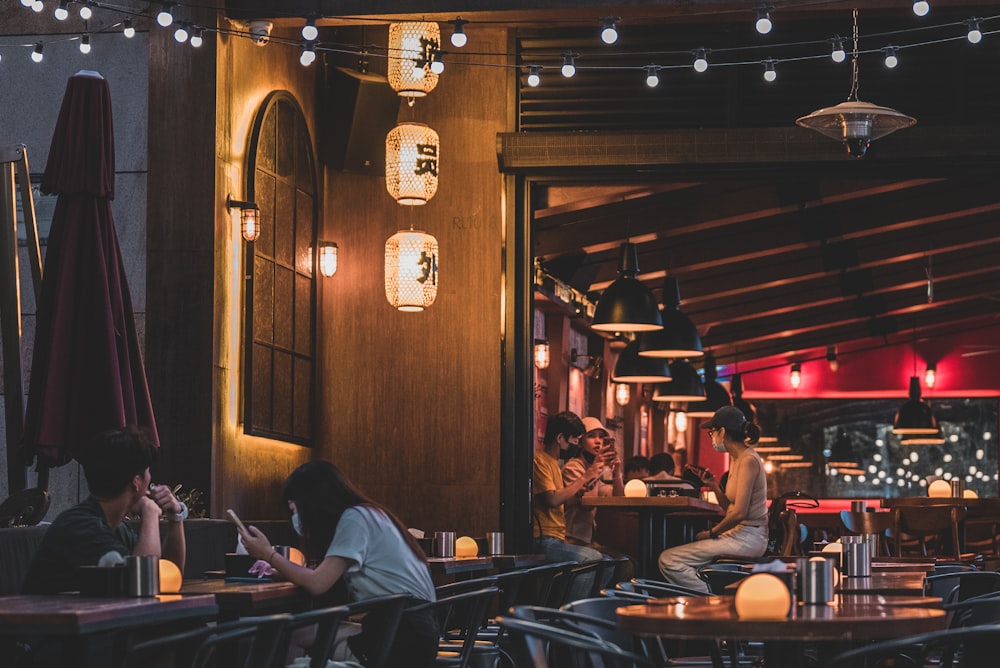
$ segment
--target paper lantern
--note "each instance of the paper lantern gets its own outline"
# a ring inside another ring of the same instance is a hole
[[[739,619],[758,620],[770,620],[787,618],[790,612],[792,599],[789,590],[781,579],[771,573],[756,573],[742,580],[736,592],[735,599],[735,607]]]
[[[633,498],[646,497],[648,492],[646,485],[641,479],[633,479],[626,483],[624,487],[624,496]]]
[[[478,554],[478,545],[474,538],[466,536],[461,536],[456,540],[455,547],[455,556],[458,558],[465,558],[476,557]]]
[[[435,195],[438,184],[439,138],[437,133],[425,124],[409,122],[399,124],[386,135],[385,185],[390,195],[401,205],[423,205]]]
[[[435,54],[440,51],[440,29],[435,22],[407,22],[389,24],[388,64],[388,80],[391,87],[400,96],[412,98],[422,97],[434,89],[437,83],[438,75],[432,71],[431,67]]]
[[[175,563],[167,559],[159,559],[159,582],[161,594],[172,594],[179,593],[182,585],[182,575],[180,570]]]
[[[305,559],[304,555],[302,551],[294,547],[290,547],[288,557],[287,557],[290,562],[301,566],[305,566]]]
[[[951,497],[951,487],[949,482],[941,479],[938,479],[931,483],[928,488],[928,496],[932,498],[946,498]]]
[[[400,311],[413,312],[421,311],[434,302],[438,289],[437,279],[438,269],[438,243],[434,237],[421,231],[411,230],[398,231],[387,240],[385,248],[385,291],[388,302]]]

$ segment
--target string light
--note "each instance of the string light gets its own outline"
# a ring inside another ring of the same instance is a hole
[[[929,3],[925,0],[915,0],[912,5],[912,10],[915,15],[921,17],[925,16],[929,13],[930,7]]]
[[[33,0],[31,5],[31,9],[36,13],[41,13],[44,9],[44,3],[40,0]]]
[[[966,39],[972,44],[977,44],[981,42],[983,36],[977,19],[971,19],[966,22],[968,27]]]
[[[692,66],[695,71],[701,73],[707,71],[709,64],[707,57],[708,50],[704,48],[698,48],[695,53],[695,58]]]
[[[202,28],[196,27],[193,30],[190,40],[191,47],[200,48],[203,44],[203,32]]]
[[[183,43],[188,40],[189,34],[186,28],[182,25],[178,25],[174,33],[174,39],[179,43]]]
[[[645,67],[646,73],[646,85],[651,88],[657,87],[659,83],[658,70],[659,68],[655,65],[649,65]]]
[[[771,59],[767,59],[764,63],[765,68],[763,76],[764,80],[768,82],[773,82],[776,80],[777,76],[775,68],[775,61]]]
[[[837,35],[833,40],[833,44],[831,52],[831,58],[834,62],[839,63],[845,62],[846,54],[843,47],[843,40]]]
[[[125,18],[123,24],[123,36],[126,38],[131,39],[135,37],[136,32],[131,18]]]
[[[44,47],[42,42],[38,42],[35,47],[31,55],[31,59],[36,63],[41,63],[44,57],[43,52]]]
[[[600,35],[602,42],[608,45],[611,45],[617,42],[619,36],[616,27],[616,23],[617,19],[613,17],[607,17],[603,19],[603,27]]]
[[[304,40],[311,42],[316,40],[318,36],[318,29],[316,25],[316,19],[311,17],[307,19],[305,24],[301,30],[301,35]]]
[[[568,52],[562,54],[563,60],[563,64],[560,71],[565,78],[570,78],[574,76],[576,72],[575,61],[575,54]]]
[[[61,0],[59,6],[55,9],[54,14],[54,18],[59,21],[64,21],[68,19],[69,15],[67,4],[67,0]]]
[[[307,67],[311,65],[316,60],[316,56],[314,46],[312,42],[308,42],[303,45],[303,49],[299,61],[302,66]]]
[[[454,47],[459,48],[463,47],[467,44],[468,38],[464,30],[464,25],[468,23],[468,21],[464,20],[460,16],[453,20],[448,22],[454,27],[450,38],[450,42]]]
[[[443,52],[440,50],[435,50],[430,66],[431,72],[438,75],[442,74],[446,68],[443,59]]]
[[[85,55],[91,53],[91,49],[90,34],[85,34],[81,37],[81,41],[79,47],[80,52]]]
[[[881,50],[884,54],[884,64],[886,68],[893,69],[898,65],[898,58],[896,46],[888,46]]]
[[[34,0],[20,0],[20,4],[25,7],[27,8],[31,8],[34,3]]]
[[[80,18],[86,21],[91,19],[93,15],[93,11],[87,2],[83,2],[80,7],[79,14]]]
[[[173,3],[165,2],[156,17],[156,21],[160,26],[165,28],[170,26],[174,20],[172,9]]]
[[[770,18],[769,13],[770,7],[762,6],[757,9],[758,17],[755,23],[755,28],[758,33],[763,35],[770,33],[773,27],[773,24]]]
[[[527,78],[527,82],[530,87],[537,87],[540,83],[540,67],[537,65],[529,65],[529,73]]]

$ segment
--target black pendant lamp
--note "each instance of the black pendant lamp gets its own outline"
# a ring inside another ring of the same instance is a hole
[[[657,302],[651,291],[635,277],[639,272],[636,246],[629,242],[622,243],[619,270],[619,278],[606,288],[597,303],[592,328],[599,331],[618,332],[643,332],[663,329],[663,324]]]
[[[741,374],[734,374],[731,379],[730,389],[732,396],[732,405],[740,409],[748,421],[755,422],[756,414],[756,409],[751,403],[742,398],[742,394],[743,390]]]
[[[621,383],[658,383],[671,380],[671,373],[665,359],[641,357],[638,354],[638,341],[631,341],[621,352],[616,363],[612,377],[612,382]]]
[[[901,405],[894,419],[892,433],[899,435],[933,435],[939,433],[939,428],[930,406],[922,400],[919,377],[911,376],[909,387],[909,399]]]
[[[704,355],[704,382],[705,398],[700,401],[689,403],[687,413],[689,417],[708,418],[712,417],[717,410],[724,406],[732,405],[732,399],[728,391],[717,380],[717,371],[714,356],[709,353]]]
[[[693,366],[684,360],[675,360],[669,364],[671,380],[657,385],[652,396],[652,401],[694,402],[704,400],[705,396],[705,387]]]
[[[660,314],[664,329],[639,334],[639,352],[640,356],[671,358],[687,358],[702,357],[703,351],[700,336],[693,322],[680,311],[680,299],[679,284],[676,278],[667,275],[664,282],[663,293],[663,307]]]

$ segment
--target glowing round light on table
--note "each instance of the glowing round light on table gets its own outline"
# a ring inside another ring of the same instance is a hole
[[[946,498],[951,496],[951,488],[949,483],[944,480],[935,480],[928,488],[928,497],[935,498]]]
[[[782,580],[775,575],[768,573],[757,573],[749,576],[740,583],[735,595],[735,608],[739,618],[749,620],[771,620],[787,618],[791,607],[791,594]]]
[[[963,492],[963,498],[968,498],[975,499],[979,498],[977,493],[975,490],[965,489]]]
[[[289,553],[288,560],[293,563],[301,566],[305,566],[305,559],[304,555],[302,551],[294,547],[289,547]]]
[[[159,561],[159,582],[161,594],[174,594],[179,593],[182,585],[182,575],[180,570],[176,564],[170,560],[161,558]]]
[[[474,539],[468,536],[461,536],[456,540],[455,547],[455,557],[462,558],[476,557],[478,554],[478,545]]]
[[[646,497],[648,492],[646,485],[641,479],[633,479],[626,483],[624,487],[624,496],[626,497],[637,498]]]

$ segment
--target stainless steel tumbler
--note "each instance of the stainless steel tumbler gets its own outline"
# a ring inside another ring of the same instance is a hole
[[[830,560],[823,557],[812,557],[805,564],[802,588],[803,594],[802,599],[804,604],[824,604],[833,600],[833,581],[832,564]]]
[[[126,591],[129,596],[140,597],[151,597],[159,594],[159,558],[154,556],[129,556],[125,558],[126,568]]]
[[[455,549],[456,533],[453,531],[440,531],[435,533],[434,546],[435,555],[439,557],[455,557]]]
[[[489,555],[500,555],[504,554],[504,532],[486,532]]]

